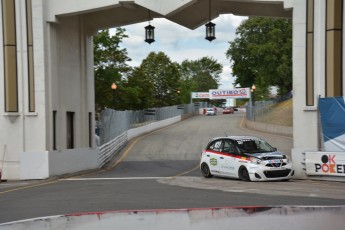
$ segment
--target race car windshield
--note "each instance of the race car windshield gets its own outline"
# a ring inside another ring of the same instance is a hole
[[[248,153],[263,153],[272,152],[276,150],[266,142],[266,141],[258,139],[245,139],[243,140],[237,140],[237,144],[238,146],[243,152]]]

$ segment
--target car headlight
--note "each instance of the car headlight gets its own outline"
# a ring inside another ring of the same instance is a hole
[[[250,157],[250,162],[254,164],[261,164],[262,160],[261,162],[261,159],[253,157]]]
[[[290,161],[290,157],[286,155],[285,156],[284,154],[283,159],[285,159],[286,163],[289,163]]]

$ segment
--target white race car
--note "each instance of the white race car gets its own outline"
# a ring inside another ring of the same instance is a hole
[[[270,145],[264,140],[256,137],[248,136],[229,136],[227,137],[220,137],[212,139],[208,144],[206,148],[201,155],[200,169],[203,176],[207,178],[214,176],[212,175],[241,179],[245,181],[259,181],[288,180],[292,178],[294,174],[294,171],[292,165],[288,156],[278,151]]]
[[[206,111],[206,115],[211,115],[212,116],[216,115],[216,110],[213,108],[207,108]]]

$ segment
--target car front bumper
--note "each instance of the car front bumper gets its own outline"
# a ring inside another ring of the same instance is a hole
[[[294,171],[291,164],[289,164],[281,167],[269,167],[257,165],[248,167],[247,166],[251,182],[252,181],[271,181],[288,180],[292,178],[293,178],[294,172]]]

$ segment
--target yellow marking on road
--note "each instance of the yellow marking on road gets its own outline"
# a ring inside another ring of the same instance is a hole
[[[114,168],[115,167],[125,159],[128,155],[130,151],[136,143],[145,137],[146,137],[154,133],[162,130],[167,128],[178,124],[182,122],[178,122],[178,123],[161,128],[146,134],[138,137],[131,143],[130,144],[126,149],[119,159],[112,164],[111,166],[106,169],[100,170],[93,172],[82,174],[77,176],[69,177],[72,178],[78,178],[84,176],[92,175],[103,172],[107,171]]]
[[[120,158],[120,159],[115,162],[110,168],[114,168],[115,167],[120,163],[126,158],[130,151],[136,143],[145,137],[146,137],[154,133],[165,129],[172,126],[168,126],[163,128],[162,128],[149,133],[142,136],[141,136],[132,142],[129,147],[128,147]],[[171,177],[176,177],[184,175],[189,173],[195,170],[199,167],[199,164],[193,168],[192,169],[178,174]],[[173,126],[182,124],[179,122],[173,125]]]
[[[62,179],[60,180],[71,181],[83,181],[104,180],[149,180],[166,179],[172,179],[172,177],[119,177],[117,178],[72,178]]]
[[[32,188],[46,185],[55,183],[59,182],[58,180],[54,180],[54,181],[45,182],[37,184],[26,186],[21,187],[7,190],[5,191],[0,192],[0,195],[8,193],[22,190],[27,189],[28,189]]]
[[[120,158],[120,159],[113,163],[110,169],[113,168],[123,161],[126,158],[130,151],[136,143],[142,139],[155,133],[172,127],[173,126],[181,125],[184,121],[183,120],[181,121],[176,123],[168,126],[164,127],[158,129],[143,135],[134,140],[128,147]]]
[[[145,135],[140,137],[134,140],[128,147],[119,159],[111,165],[110,169],[111,167],[111,169],[115,167],[120,163],[126,158],[130,151],[137,142],[147,136],[150,136],[147,134]]]
[[[199,168],[199,164],[197,165],[193,168],[189,170],[178,174],[174,176],[171,177],[177,177],[182,176],[191,172]]]

